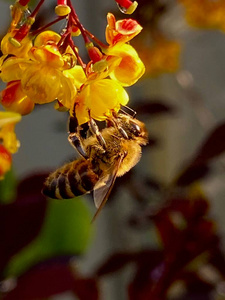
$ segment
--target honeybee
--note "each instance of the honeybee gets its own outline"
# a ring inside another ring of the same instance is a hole
[[[142,150],[141,146],[146,145],[148,141],[148,135],[144,123],[130,116],[120,112],[115,119],[108,122],[112,125],[99,131],[97,125],[91,121],[91,129],[92,135],[82,140],[82,148],[76,133],[69,134],[69,140],[72,145],[77,148],[82,157],[76,160],[66,164],[49,175],[44,184],[43,190],[43,194],[51,198],[58,199],[66,199],[85,194],[89,192],[93,191],[94,202],[97,209],[93,219],[95,219],[105,204],[113,187],[116,177],[123,175],[136,165],[140,159]]]

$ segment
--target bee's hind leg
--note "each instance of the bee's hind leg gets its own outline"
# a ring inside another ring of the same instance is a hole
[[[82,139],[80,134],[80,130],[77,128],[79,128],[76,117],[70,117],[69,120],[69,134],[68,139],[70,143],[78,152],[78,153],[86,159],[88,158],[88,156],[82,144]]]

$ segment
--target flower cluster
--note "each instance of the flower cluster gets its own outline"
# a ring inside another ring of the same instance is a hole
[[[86,30],[80,22],[70,0],[58,0],[55,10],[57,19],[33,31],[32,26],[44,0],[41,0],[32,13],[30,13],[27,6],[30,0],[18,0],[11,8],[12,20],[8,32],[1,41],[1,50],[3,55],[0,59],[0,79],[7,84],[0,94],[0,102],[6,110],[21,115],[25,115],[31,113],[36,104],[45,104],[51,102],[55,102],[55,108],[61,111],[69,111],[72,116],[76,115],[79,125],[89,121],[90,117],[102,121],[119,111],[120,107],[128,103],[129,97],[124,88],[133,84],[143,75],[145,68],[136,51],[128,42],[143,29],[136,20],[130,19],[116,20],[113,14],[108,13],[107,18],[108,23],[105,32],[107,44],[99,41],[93,34]],[[90,60],[84,63],[79,53],[79,49],[74,44],[74,37],[81,34]],[[129,0],[118,0],[117,2],[121,10],[129,14],[136,8],[137,3]],[[65,18],[68,22],[61,34],[50,30],[49,26]]]
[[[63,110],[69,110],[74,114],[74,106],[79,124],[87,122],[90,116],[98,120],[104,120],[114,111],[118,111],[121,105],[127,104],[128,96],[123,87],[132,85],[143,75],[145,68],[137,53],[133,47],[126,43],[140,32],[142,28],[135,20],[129,19],[117,21],[112,14],[108,14],[108,24],[106,30],[106,38],[108,45],[102,43],[84,29],[80,23],[72,6],[58,5],[55,10],[61,18],[67,8],[68,22],[63,34],[59,34],[49,30],[38,30],[38,33],[30,31],[30,22],[25,22],[19,29],[14,24],[20,22],[23,12],[17,2],[13,8],[13,20],[9,31],[2,41],[1,46],[3,54],[0,63],[1,77],[2,81],[7,83],[7,87],[1,92],[1,103],[8,110],[24,115],[31,112],[36,104],[44,104],[57,100],[56,108]],[[90,59],[88,63],[84,64],[71,38],[75,31],[75,34],[82,33]],[[98,45],[97,48],[87,35],[90,35]],[[34,20],[34,14],[28,18]]]
[[[199,28],[219,29],[220,30],[225,31],[225,22],[224,18],[225,10],[225,1],[223,0],[211,1],[213,0],[178,0],[180,3],[184,5],[185,9],[186,18],[189,24],[192,26]]]
[[[101,48],[102,53],[100,55],[96,49],[92,44],[87,46],[89,54],[92,60],[93,64],[89,65],[87,71],[80,76],[81,84],[78,88],[79,92],[75,100],[75,111],[79,124],[87,122],[90,116],[97,120],[103,120],[110,116],[114,110],[116,112],[120,109],[120,105],[126,105],[129,99],[128,95],[123,87],[132,85],[143,75],[145,68],[136,51],[131,45],[126,43],[142,30],[142,28],[136,21],[129,19],[118,21],[116,21],[114,16],[109,13],[107,17],[108,21],[108,24],[106,28],[106,39],[109,45],[102,45]]]
[[[12,162],[11,154],[15,153],[20,145],[19,142],[16,137],[14,130],[15,124],[20,121],[21,117],[20,114],[11,112],[2,112],[1,110],[0,115],[0,142],[1,140],[0,147],[0,179],[3,178],[5,173],[10,170],[11,166],[11,160]]]

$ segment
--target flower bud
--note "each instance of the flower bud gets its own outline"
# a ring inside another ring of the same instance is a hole
[[[125,14],[132,14],[134,12],[138,5],[137,1],[131,2],[133,1],[127,0],[116,0],[118,6],[121,12]]]
[[[93,62],[94,63],[98,62],[99,61],[103,58],[103,55],[99,49],[92,44],[94,43],[89,43],[85,45],[87,46],[86,47],[90,58]]]
[[[70,7],[67,5],[57,5],[55,8],[55,13],[59,16],[64,16],[68,15],[71,11]]]

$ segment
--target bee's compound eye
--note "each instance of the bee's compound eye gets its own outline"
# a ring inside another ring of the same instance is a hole
[[[132,121],[130,121],[130,124],[133,132],[135,136],[139,136],[141,132],[141,129],[139,125]]]

